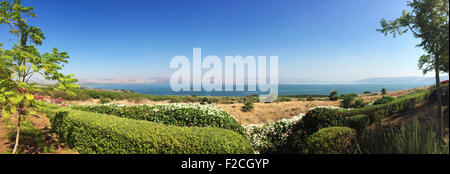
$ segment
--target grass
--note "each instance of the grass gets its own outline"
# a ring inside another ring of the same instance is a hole
[[[424,123],[420,123],[416,117],[411,124],[404,125],[399,128],[393,128],[386,130],[372,130],[368,131],[366,135],[362,138],[359,144],[360,153],[371,154],[449,154],[448,141],[444,144],[438,135],[436,129]]]
[[[43,132],[39,129],[33,126],[32,121],[28,119],[24,119],[21,123],[21,128],[19,144],[18,153],[51,153],[55,152],[55,150],[53,146],[47,141],[45,137],[46,137],[48,132]],[[16,134],[16,126],[9,121],[5,121],[5,124],[7,124],[10,130],[10,131],[7,136],[10,141],[11,142],[15,142]],[[9,153],[13,152],[11,148],[11,151],[8,152]]]

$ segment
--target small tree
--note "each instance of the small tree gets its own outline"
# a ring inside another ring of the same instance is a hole
[[[382,88],[381,90],[381,94],[384,95],[388,92],[387,91],[386,88]]]
[[[51,53],[40,54],[34,45],[41,45],[45,38],[43,33],[40,28],[29,25],[25,17],[31,17],[33,18],[37,16],[33,11],[34,7],[23,7],[20,0],[15,0],[12,2],[5,0],[0,3],[0,24],[6,24],[9,28],[11,33],[15,35],[17,39],[17,43],[10,50],[2,51],[1,58],[3,65],[1,70],[8,74],[0,80],[1,88],[0,102],[2,106],[2,114],[7,115],[17,113],[18,117],[16,137],[14,148],[12,154],[16,153],[19,144],[20,128],[20,124],[22,116],[36,114],[32,109],[37,107],[37,103],[35,102],[33,93],[38,90],[33,83],[29,81],[33,75],[39,75],[44,79],[58,81],[55,86],[55,90],[59,90],[74,94],[70,90],[79,86],[74,84],[78,80],[72,77],[75,75],[64,75],[59,72],[62,68],[64,63],[68,63],[67,59],[69,58],[66,52],[60,52],[54,47]]]
[[[338,92],[333,90],[333,92],[332,90],[329,97],[330,99],[330,101],[334,101],[338,100],[339,96],[338,98]]]

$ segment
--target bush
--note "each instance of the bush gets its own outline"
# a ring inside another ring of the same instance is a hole
[[[387,92],[386,88],[382,88],[381,91],[382,95],[385,95]]]
[[[102,104],[110,103],[112,100],[113,99],[107,98],[101,98],[100,101],[101,105]]]
[[[353,104],[353,105],[350,106],[353,108],[360,108],[364,107],[367,103],[364,102],[363,99],[359,98],[357,100],[356,98]]]
[[[69,147],[73,148],[82,153],[105,154],[133,154],[137,153],[150,154],[231,154],[242,153],[246,154],[253,153],[253,149],[249,141],[241,135],[229,130],[217,128],[183,127],[170,126],[146,121],[123,118],[102,114],[93,113],[65,108],[53,110],[54,115],[51,116],[52,130],[58,134],[61,140],[65,141]]]
[[[244,102],[244,106],[241,107],[242,111],[247,112],[252,111],[254,107],[254,105],[253,101],[249,98],[247,97]]]
[[[279,121],[267,124],[257,125],[250,125],[245,128],[247,133],[254,148],[258,152],[262,154],[276,154],[285,153],[285,149],[288,137],[291,133],[292,128],[293,124],[302,118],[302,116],[295,116],[289,119],[283,119]]]
[[[282,102],[288,101],[292,101],[292,99],[288,97],[279,97],[278,96],[277,101]]]
[[[356,106],[354,103],[355,101],[356,96],[357,98],[357,94],[352,93],[352,94],[343,95],[342,98],[343,96],[341,103],[341,107],[346,108],[350,108]],[[362,100],[357,102],[360,102],[358,106],[361,105],[362,105]]]
[[[356,139],[356,135],[355,130],[347,127],[331,127],[327,128],[321,129],[315,133],[307,139],[308,147],[308,153],[317,154],[334,154],[351,153],[355,152],[354,144]]]
[[[233,130],[243,135],[246,135],[243,127],[239,124],[235,118],[223,110],[217,108],[213,105],[185,104],[178,103],[176,104],[143,105],[129,106],[107,105],[77,106],[72,107],[75,109],[118,116],[120,117],[129,118],[140,120],[144,120],[161,123],[168,125],[181,126],[215,127],[223,128]]]
[[[360,114],[362,115],[357,115],[349,117],[348,116],[345,120],[345,126],[349,127],[356,130],[356,131],[360,133],[370,124],[370,120],[368,116],[366,115]]]
[[[302,119],[295,123],[292,127],[291,133],[287,139],[287,143],[288,145],[286,151],[289,151],[289,153],[306,153],[307,149],[306,138],[321,129],[324,128],[336,126],[343,126],[344,116],[343,118],[342,113],[335,110],[326,108],[317,108],[308,112]]]
[[[384,104],[389,103],[395,100],[396,98],[392,96],[389,96],[383,95],[382,98],[376,100],[373,104],[374,105]]]
[[[331,91],[330,96],[329,97],[330,101],[334,101],[338,100],[339,96],[338,98],[338,92],[336,91]]]
[[[449,87],[448,83],[444,85],[441,85],[440,88],[442,105],[445,106],[449,105]],[[432,103],[437,103],[437,97],[435,88],[434,86],[428,100]]]
[[[368,131],[367,135],[360,141],[359,145],[361,153],[370,154],[430,154],[449,153],[448,148],[442,142],[434,129],[429,127],[425,124],[420,124],[418,120],[414,119],[412,123],[406,126],[396,129],[386,130]]]
[[[371,92],[369,91],[364,91],[364,94],[371,94]]]
[[[306,100],[309,101],[314,101],[314,98],[312,96],[308,96]]]
[[[211,102],[207,97],[203,97],[201,100],[200,104],[202,105],[211,104]]]

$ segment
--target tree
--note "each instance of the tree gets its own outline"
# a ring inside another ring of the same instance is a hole
[[[28,19],[25,17],[30,17],[34,18],[38,16],[33,11],[34,7],[24,7],[20,0],[13,0],[12,2],[5,0],[0,3],[0,24],[5,24],[16,37],[16,44],[9,50],[2,51],[1,60],[6,64],[1,68],[7,75],[1,79],[0,86],[3,93],[0,96],[0,104],[2,104],[2,113],[8,113],[12,114],[17,113],[18,117],[16,137],[14,148],[12,154],[16,153],[19,143],[21,117],[25,115],[31,115],[36,113],[30,109],[38,106],[34,99],[33,92],[38,90],[33,83],[29,81],[32,76],[37,75],[45,79],[58,81],[55,86],[55,90],[61,90],[71,94],[75,94],[70,89],[77,88],[76,81],[73,74],[69,75],[65,75],[59,72],[64,67],[63,63],[68,63],[69,55],[65,52],[60,52],[55,48],[49,53],[40,54],[34,45],[41,45],[43,40],[45,39],[44,34],[39,27],[32,26],[27,23]]]
[[[338,100],[338,92],[336,91],[332,91],[331,90],[330,95],[329,97],[330,101],[334,101]]]
[[[384,95],[388,92],[387,91],[386,88],[382,88],[381,90],[381,94]]]
[[[438,108],[438,112],[441,119],[441,137],[443,137],[443,118],[440,85],[440,72],[448,72],[449,46],[449,0],[414,0],[406,4],[411,8],[410,12],[403,10],[402,15],[398,19],[388,21],[384,19],[381,20],[382,29],[376,29],[385,35],[392,34],[394,39],[398,33],[400,35],[409,31],[417,38],[421,38],[421,42],[417,46],[422,48],[426,53],[420,57],[418,65],[420,69],[422,69],[424,73],[434,70],[435,71],[436,85],[436,91]]]

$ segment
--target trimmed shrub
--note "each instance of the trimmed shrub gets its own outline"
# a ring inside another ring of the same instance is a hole
[[[343,125],[344,117],[342,116],[342,112],[337,112],[337,110],[325,108],[317,108],[308,112],[303,118],[293,125],[291,133],[287,139],[287,143],[288,145],[286,151],[289,151],[291,153],[306,153],[307,149],[306,138],[321,129],[324,128]]]
[[[308,149],[308,153],[315,154],[334,154],[351,153],[355,152],[354,144],[356,139],[356,135],[355,130],[347,127],[331,127],[327,128],[321,129],[309,137],[307,139]]]
[[[120,117],[129,118],[140,120],[144,120],[161,123],[168,125],[181,126],[215,127],[229,129],[237,132],[242,135],[246,135],[244,129],[235,118],[223,110],[217,108],[213,105],[187,104],[178,103],[174,104],[144,105],[129,106],[107,105],[77,106],[72,107],[75,109],[118,116]]]
[[[374,105],[385,104],[393,101],[397,99],[396,98],[392,96],[389,96],[383,95],[382,98],[375,100],[376,101],[372,104]]]
[[[418,104],[422,103],[426,101],[431,91],[427,90],[418,90],[410,94],[400,97],[393,101],[388,103],[376,105],[367,106],[362,108],[347,110],[343,111],[343,115],[348,116],[358,115],[361,114],[368,115],[372,120],[376,120],[374,118],[378,116],[383,118],[398,113],[404,112],[410,109],[414,108],[415,105]]]
[[[366,115],[360,114],[362,115],[357,115],[349,117],[348,116],[345,120],[345,126],[349,127],[356,130],[358,132],[362,132],[368,125],[369,127],[370,122],[370,118]]]
[[[229,130],[217,128],[186,127],[168,126],[163,124],[146,121],[123,118],[102,114],[93,113],[65,108],[51,111],[55,114],[51,118],[52,130],[58,134],[61,140],[65,141],[69,147],[73,148],[82,153],[103,154],[205,154],[248,154],[253,153],[253,149],[249,141],[241,135],[235,132]]]

